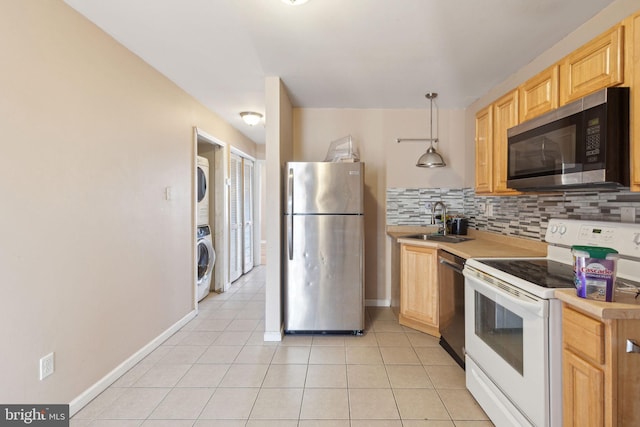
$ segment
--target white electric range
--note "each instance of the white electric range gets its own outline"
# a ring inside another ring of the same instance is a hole
[[[554,297],[555,289],[574,287],[572,245],[611,247],[620,253],[617,269],[618,293],[637,294],[640,278],[640,225],[589,221],[550,219],[545,238],[549,245],[546,258],[529,258],[469,259],[465,266],[465,358],[467,387],[496,426],[562,426],[561,317],[561,302]]]

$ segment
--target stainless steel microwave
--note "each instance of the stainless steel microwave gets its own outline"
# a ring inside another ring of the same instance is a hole
[[[572,190],[592,188],[613,188],[629,186],[630,163],[629,158],[629,88],[619,87],[604,89],[538,117],[508,129],[507,180],[507,187],[521,191]]]

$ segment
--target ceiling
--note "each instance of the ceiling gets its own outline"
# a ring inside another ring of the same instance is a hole
[[[286,86],[294,106],[310,108],[428,108],[425,92],[439,92],[438,105],[442,108],[464,108],[571,32],[614,0],[310,0],[304,5],[292,6],[276,0],[64,0],[71,6],[256,143],[264,143],[265,131],[263,124],[250,127],[241,121],[239,112],[249,110],[265,113],[264,80],[265,76],[279,76]]]

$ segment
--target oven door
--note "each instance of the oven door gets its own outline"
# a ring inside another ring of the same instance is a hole
[[[519,425],[549,426],[548,341],[548,301],[538,298],[496,278],[467,267],[465,271],[465,344],[467,355],[472,363],[467,365],[467,386],[487,412],[497,424],[508,424],[517,420]]]

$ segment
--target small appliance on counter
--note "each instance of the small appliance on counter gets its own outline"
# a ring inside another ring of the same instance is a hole
[[[460,217],[455,217],[450,219],[450,233],[456,235],[466,235],[468,228],[468,219]]]

